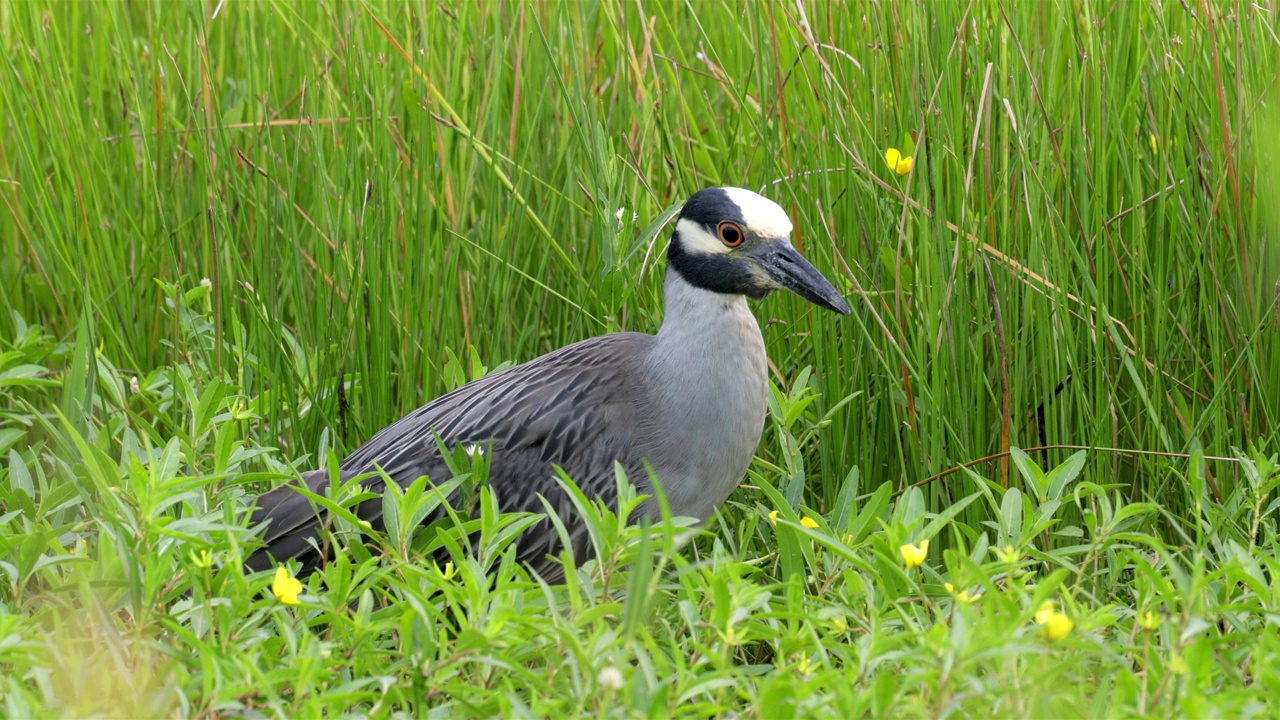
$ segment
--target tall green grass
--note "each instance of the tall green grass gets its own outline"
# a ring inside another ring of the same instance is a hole
[[[799,246],[848,288],[858,315],[842,324],[786,297],[759,306],[781,382],[813,363],[825,399],[864,391],[823,437],[815,475],[836,480],[855,463],[873,477],[910,483],[1014,445],[1063,444],[1218,454],[1275,435],[1275,260],[1256,157],[1277,130],[1265,106],[1277,48],[1266,10],[1214,7],[1212,25],[1184,8],[988,4],[767,5],[742,13],[728,4],[612,4],[437,6],[245,6],[145,5],[10,5],[6,11],[7,75],[0,98],[11,136],[3,145],[4,330],[12,334],[14,312],[66,335],[88,305],[101,349],[132,370],[156,368],[181,329],[162,317],[157,279],[189,288],[208,277],[218,342],[241,335],[253,361],[241,363],[217,343],[206,350],[211,366],[274,392],[264,413],[292,454],[304,452],[327,427],[344,450],[443,389],[444,350],[474,346],[485,363],[526,359],[573,340],[617,328],[653,330],[660,321],[661,231],[649,222],[700,186],[723,183],[764,189],[797,216]],[[1090,461],[1144,493],[1166,486],[1177,463],[1097,453]],[[881,157],[915,136],[915,171],[899,178]],[[986,264],[1002,309],[998,334]],[[350,381],[344,407],[334,388]]]
[[[857,670],[840,712],[942,714],[952,693],[946,669],[897,664],[877,675],[878,641],[940,651],[921,585],[893,564],[927,517],[942,517],[934,548],[948,548],[946,577],[987,583],[988,601],[956,648],[998,645],[1058,581],[1099,617],[1151,597],[1186,597],[1186,624],[1212,615],[1224,625],[1212,688],[1257,688],[1229,668],[1274,655],[1275,639],[1195,604],[1213,584],[1244,571],[1260,598],[1272,568],[1240,567],[1259,548],[1274,548],[1266,457],[1274,451],[1280,410],[1280,196],[1267,179],[1280,152],[1280,119],[1271,109],[1280,55],[1274,6],[1244,3],[0,3],[0,450],[7,453],[6,545],[13,568],[6,608],[18,638],[34,632],[19,621],[70,580],[27,566],[83,536],[102,555],[99,516],[119,492],[116,516],[221,513],[244,490],[235,478],[341,457],[374,431],[486,366],[526,360],[574,340],[617,329],[654,331],[661,321],[661,257],[668,231],[655,222],[700,186],[727,184],[755,188],[794,216],[797,246],[847,293],[854,315],[842,320],[785,296],[757,305],[782,399],[812,392],[812,403],[770,429],[748,483],[691,556],[734,558],[662,596],[693,605],[629,610],[671,631],[645,626],[649,689],[627,684],[633,707],[757,712],[801,703],[807,685],[751,679],[787,656],[785,649],[737,650],[673,627],[702,613],[767,602],[735,592],[783,597],[805,658],[836,643],[798,620],[823,598],[806,576],[894,600],[865,609],[874,626],[826,667],[831,674]],[[249,626],[300,653],[324,635],[301,635],[266,609],[249,610],[256,590],[227,579],[240,592],[225,618],[147,619],[180,588],[151,576],[192,569],[186,548],[129,572],[131,613],[144,635],[160,628],[187,644],[256,612]],[[215,714],[218,701],[265,689],[265,706],[283,715],[326,706],[304,681],[290,694],[249,655],[190,674],[153,707]],[[1132,648],[1085,653],[1063,672],[1119,693],[1118,713],[1192,712],[1158,680],[1128,696],[1117,678]],[[1098,713],[1110,702],[1087,691],[1005,697],[1007,714]],[[1008,543],[1069,572],[1043,587],[991,566],[987,550]],[[541,713],[606,711],[587,703],[596,673],[577,668],[575,690],[510,695]],[[759,513],[791,505],[822,515],[829,526],[789,538],[762,525]],[[128,477],[131,452],[183,505],[146,506],[143,478],[114,492],[113,463]],[[1097,488],[1075,499],[1037,487],[1033,465],[1067,465]],[[566,624],[520,634],[527,646],[503,662],[507,671],[560,648],[528,638],[561,631],[559,643],[583,628],[574,606]],[[703,694],[654,689],[708,661],[728,679]],[[357,656],[364,638],[409,631],[360,616],[336,645]],[[52,698],[54,684],[35,673],[1,691],[6,698]],[[178,534],[238,543],[229,516]],[[803,544],[827,529],[879,559]],[[1142,550],[1112,548],[1105,530],[1142,534]],[[451,706],[459,715],[519,712],[517,704]],[[384,696],[351,677],[351,708]],[[900,176],[883,159],[889,147],[914,157]],[[1045,517],[1080,534],[1023,532]],[[416,688],[414,696],[469,698],[461,689]],[[331,624],[357,594],[326,600]],[[1014,659],[991,678],[1023,677]],[[155,465],[176,441],[175,464]]]

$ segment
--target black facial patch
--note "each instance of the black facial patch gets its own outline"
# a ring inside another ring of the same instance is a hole
[[[668,249],[668,268],[677,272],[693,286],[718,293],[749,296],[754,299],[762,299],[774,289],[768,281],[753,271],[752,262],[732,254],[710,254],[690,251],[682,245],[678,224]],[[691,196],[682,209],[679,217],[702,226],[713,237],[718,235],[718,225],[727,220],[736,223],[745,233],[749,232],[740,208],[723,188],[704,188]]]
[[[765,283],[758,275],[752,272],[750,261],[730,255],[698,253],[691,253],[682,246],[678,232],[671,239],[668,251],[668,270],[678,272],[687,282],[696,287],[719,293],[749,296],[757,300],[766,297],[773,288]]]

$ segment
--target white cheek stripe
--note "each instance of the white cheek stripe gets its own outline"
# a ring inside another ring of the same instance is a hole
[[[730,251],[717,236],[707,231],[703,226],[688,219],[681,218],[677,223],[676,229],[686,250],[709,254],[725,254]]]

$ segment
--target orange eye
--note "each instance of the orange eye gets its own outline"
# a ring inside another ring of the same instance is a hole
[[[742,244],[744,238],[744,234],[738,225],[732,222],[726,221],[719,224],[718,229],[719,236],[722,242],[726,247],[735,248]]]

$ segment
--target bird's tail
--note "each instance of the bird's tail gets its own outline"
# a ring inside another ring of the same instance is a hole
[[[250,522],[251,526],[268,523],[262,538],[265,545],[252,553],[245,561],[246,568],[254,572],[266,570],[277,564],[296,558],[301,564],[299,574],[304,576],[320,568],[324,561],[324,556],[318,548],[324,548],[321,531],[327,522],[328,513],[314,504],[312,500],[298,491],[300,484],[311,493],[323,496],[331,479],[327,469],[301,473],[301,483],[293,481],[275,488],[258,497]],[[349,473],[342,473],[342,481],[349,479]],[[364,503],[372,506],[378,503]]]
[[[264,546],[254,551],[244,562],[250,572],[261,572],[293,559],[300,563],[298,576],[305,576],[321,568],[326,559],[324,530],[329,523],[329,513],[298,490],[303,487],[312,494],[324,496],[331,481],[327,469],[301,473],[301,482],[291,481],[259,496],[250,522],[251,528],[266,523],[262,538]],[[525,532],[516,558],[549,582],[561,582],[564,570],[554,558],[560,553],[561,543],[551,519],[544,519]],[[570,524],[571,542],[577,562],[583,563],[595,554],[583,524]],[[370,528],[377,531],[383,530],[382,502],[366,500],[353,510],[359,518],[370,523]],[[562,521],[572,513],[567,495],[561,493],[552,501]],[[386,490],[381,481],[370,478],[371,484],[363,488],[378,495]],[[429,524],[442,515],[443,510],[438,510],[422,520],[423,525]],[[343,471],[340,480],[343,484],[358,474]],[[447,561],[447,551],[440,549],[437,560],[442,564]],[[452,507],[457,507],[458,498],[455,492],[448,501]],[[474,548],[479,539],[478,531],[470,538]]]

